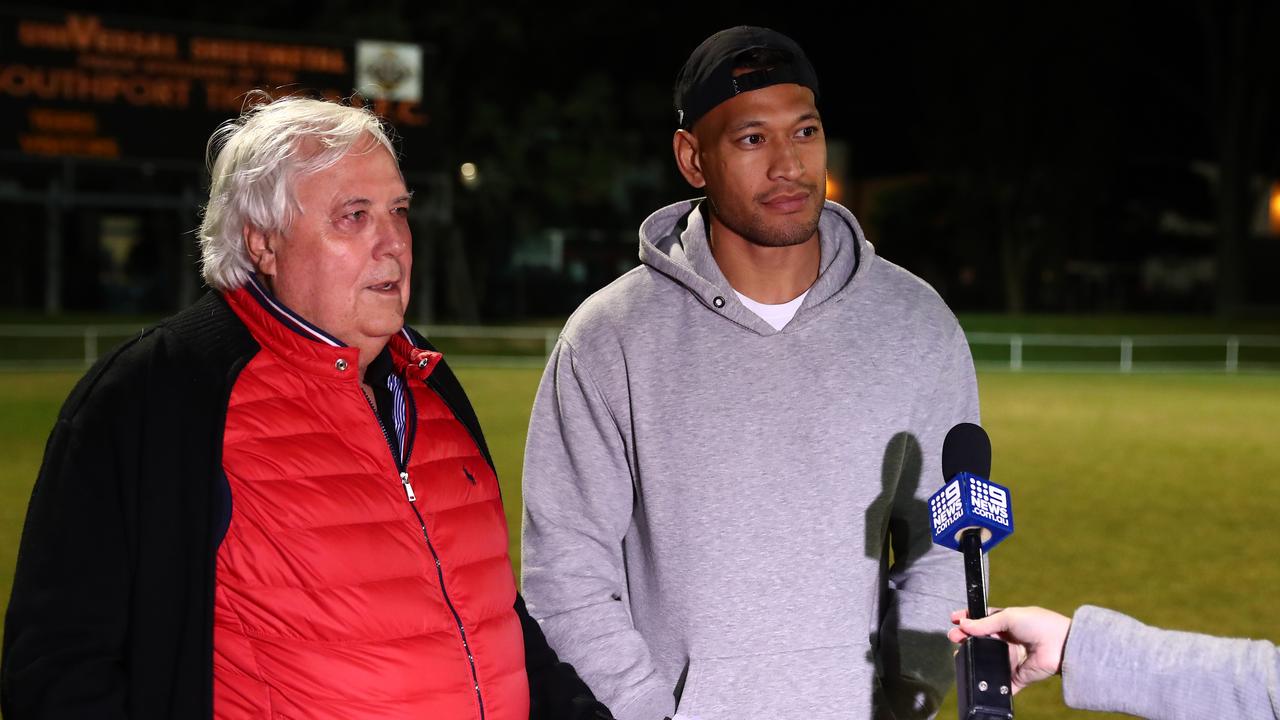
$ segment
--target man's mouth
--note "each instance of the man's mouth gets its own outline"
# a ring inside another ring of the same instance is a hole
[[[399,286],[399,281],[387,281],[366,286],[367,288],[376,292],[390,293],[391,292],[398,292]]]
[[[806,191],[780,193],[767,197],[760,203],[777,212],[784,213],[788,213],[797,211],[803,208],[807,203],[810,193]]]

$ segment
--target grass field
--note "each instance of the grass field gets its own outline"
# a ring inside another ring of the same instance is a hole
[[[1012,488],[1018,533],[992,554],[992,604],[1038,604],[1067,612],[1082,603],[1101,603],[1162,626],[1280,641],[1280,625],[1270,604],[1280,583],[1280,535],[1273,524],[1280,515],[1280,376],[1162,375],[1155,376],[994,374],[980,376],[984,420],[994,444],[993,479]],[[0,374],[0,575],[0,605],[7,605],[16,549],[25,507],[51,422],[76,375],[63,373]],[[458,371],[480,415],[502,478],[518,564],[519,475],[528,414],[540,371],[462,367]],[[1050,681],[1025,692],[1017,700],[1018,717],[1040,719],[1081,717],[1061,706],[1059,684]],[[956,716],[950,703],[939,717]]]

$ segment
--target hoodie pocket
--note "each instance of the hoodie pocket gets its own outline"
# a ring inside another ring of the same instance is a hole
[[[776,653],[728,657],[692,657],[677,711],[676,720],[739,720],[754,718],[821,720],[827,718],[871,717],[874,674],[867,644],[805,649]]]

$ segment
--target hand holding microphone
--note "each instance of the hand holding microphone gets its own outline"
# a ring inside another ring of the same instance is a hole
[[[1047,678],[1060,672],[1068,632],[1071,626],[1071,619],[1052,611],[1037,607],[1014,607],[999,611],[980,619],[970,619],[966,610],[958,610],[952,613],[951,622],[958,626],[947,633],[952,642],[960,643],[970,637],[994,636],[1008,643],[1014,693],[1033,683]]]
[[[943,461],[946,485],[930,499],[934,542],[964,552],[969,609],[954,611],[948,638],[960,644],[956,657],[958,706],[961,720],[1013,720],[1011,695],[1034,682],[1061,673],[1064,703],[1073,708],[1120,713],[1163,720],[1201,720],[1205,718],[1280,718],[1280,649],[1270,641],[1214,637],[1151,627],[1115,611],[1085,604],[1071,618],[1037,607],[1009,608],[987,615],[982,554],[1013,531],[1007,490],[989,482],[990,446],[984,431],[975,425],[961,424],[952,429],[944,442]]]

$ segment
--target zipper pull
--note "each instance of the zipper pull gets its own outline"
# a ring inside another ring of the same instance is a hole
[[[416,500],[416,496],[410,482],[408,472],[406,471],[402,471],[399,473],[402,484],[404,487],[407,498],[410,502],[414,502]]]

